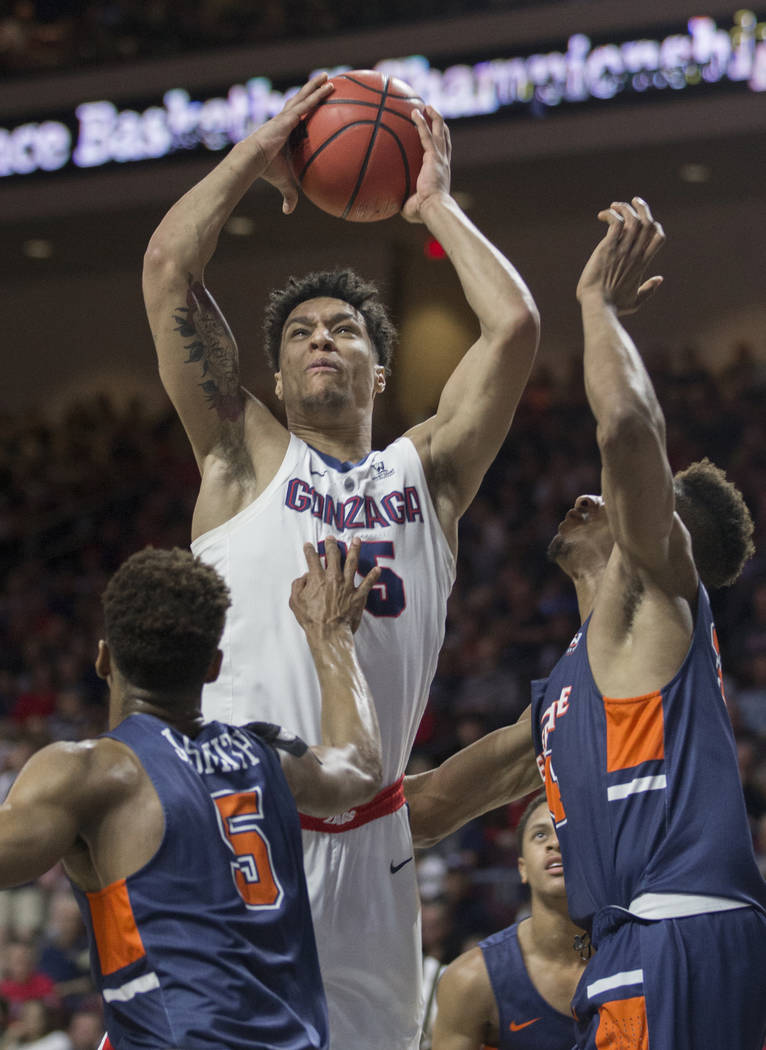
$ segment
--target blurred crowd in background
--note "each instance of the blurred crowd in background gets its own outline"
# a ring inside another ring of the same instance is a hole
[[[1,0],[0,5],[0,72],[18,75],[174,56],[225,46],[257,45],[287,38],[315,37],[437,17],[441,18],[483,11],[498,11],[530,4],[533,0],[365,0],[364,4],[354,0]]]
[[[5,795],[21,765],[38,748],[52,740],[85,738],[101,731],[106,721],[105,688],[91,666],[101,629],[100,596],[109,576],[126,556],[145,545],[186,547],[199,476],[183,431],[172,413],[150,416],[138,401],[119,409],[102,397],[76,404],[60,420],[4,415],[0,422],[0,797]],[[584,397],[581,360],[573,360],[570,375],[555,377],[539,366],[526,392],[509,437],[461,525],[457,580],[450,600],[444,647],[411,762],[411,771],[426,769],[494,728],[515,720],[529,702],[529,680],[547,674],[579,626],[572,584],[545,556],[547,545],[577,494],[601,490],[594,424]],[[725,468],[744,493],[756,522],[756,553],[738,584],[712,596],[723,654],[727,700],[737,736],[742,779],[758,857],[766,870],[766,414],[766,368],[745,345],[732,349],[728,366],[713,376],[689,349],[672,354],[660,348],[646,356],[666,416],[669,453],[674,470],[707,455]],[[22,1045],[41,1050],[90,1050],[99,1009],[89,982],[83,930],[63,873],[56,868],[37,883],[0,894],[0,940],[6,973],[0,987],[11,1017],[0,1050]],[[424,953],[442,963],[524,912],[525,900],[516,872],[516,825],[525,803],[521,802],[483,817],[417,859],[422,892]],[[395,435],[377,433],[379,446]]]

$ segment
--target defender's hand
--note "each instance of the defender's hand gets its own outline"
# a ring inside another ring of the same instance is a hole
[[[665,242],[665,235],[661,224],[654,220],[648,205],[640,197],[633,197],[631,204],[617,202],[598,214],[598,219],[608,224],[607,232],[592,254],[581,275],[577,288],[577,297],[580,304],[589,294],[597,294],[616,308],[618,314],[628,314],[634,312],[655,293],[664,279],[659,275],[643,280],[647,266]]]
[[[449,130],[441,114],[431,106],[426,107],[427,120],[421,111],[416,109],[412,111],[412,119],[418,130],[420,139],[424,152],[422,167],[417,180],[415,192],[405,203],[400,214],[408,221],[414,223],[422,222],[421,209],[430,197],[440,194],[449,194],[451,175],[451,142]]]
[[[354,580],[357,572],[361,541],[355,538],[348,551],[343,568],[337,540],[329,536],[325,541],[327,569],[323,568],[318,553],[311,544],[304,544],[304,553],[308,566],[308,572],[293,582],[289,604],[301,627],[308,633],[330,627],[347,626],[355,632],[360,623],[368,595],[380,576],[382,570],[376,566],[364,578],[359,587],[355,587]]]

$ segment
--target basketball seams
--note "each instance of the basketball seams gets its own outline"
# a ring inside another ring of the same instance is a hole
[[[336,217],[357,222],[370,222],[396,214],[411,194],[415,176],[422,162],[422,147],[412,117],[412,110],[423,106],[422,100],[403,82],[379,72],[364,70],[353,76],[336,74],[336,91],[317,105],[315,113],[306,119],[302,138],[295,136],[290,143],[290,162],[296,180],[307,197],[323,210]],[[384,128],[389,135],[380,135],[380,128]]]
[[[403,144],[396,133],[386,125],[382,123],[381,129],[389,133],[395,141],[400,153],[405,177],[405,192],[401,202],[402,207],[411,195],[411,186],[410,167],[406,151]]]
[[[422,102],[421,96],[415,95],[403,95],[395,93],[389,88],[390,80],[385,76],[384,87],[378,88],[372,86],[358,79],[347,74],[339,74],[335,79],[343,79],[374,94],[381,95],[393,99],[404,101]],[[381,74],[382,79],[384,74]]]
[[[375,123],[373,120],[365,121],[360,120],[350,124],[342,126],[333,132],[319,145],[314,150],[312,154],[297,177],[299,182],[302,182],[306,172],[317,157],[334,141],[350,129],[354,127],[368,125],[373,127]]]
[[[355,201],[363,182],[369,163],[377,133],[382,121],[388,84],[388,78],[386,77],[384,83],[384,91],[381,98],[378,112],[374,127],[368,145],[367,150],[359,171],[356,184],[341,216],[344,220],[348,215]]]
[[[379,130],[387,132],[393,139],[398,149],[402,163],[405,180],[405,191],[401,203],[404,204],[411,194],[411,176],[409,162],[405,147],[396,132],[382,122],[379,126]],[[298,175],[298,181],[302,181],[308,169],[318,155],[335,140],[353,128],[366,125],[373,126],[376,122],[371,121],[357,121],[352,124],[345,125],[334,132],[315,150]]]
[[[319,110],[324,107],[343,105],[354,105],[378,110],[380,105],[378,102],[355,99],[338,98],[332,96],[325,100],[319,103],[316,108]],[[406,113],[402,113],[397,110],[384,105],[383,112],[385,115],[394,116],[407,122],[411,122],[411,118],[412,108]],[[409,102],[409,99],[403,99],[394,96],[391,100]],[[421,101],[416,96],[416,101]],[[413,109],[418,107],[412,106]]]

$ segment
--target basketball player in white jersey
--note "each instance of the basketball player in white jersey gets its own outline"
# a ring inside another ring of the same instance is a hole
[[[284,213],[293,211],[299,194],[284,155],[290,131],[333,89],[324,74],[311,79],[276,116],[234,147],[213,171],[172,207],[151,238],[144,266],[144,295],[163,382],[190,438],[202,478],[192,526],[193,550],[219,570],[231,589],[233,602],[223,642],[224,662],[217,688],[202,698],[205,717],[244,723],[256,712],[310,738],[319,728],[320,707],[317,683],[307,650],[288,608],[290,583],[302,571],[303,543],[320,544],[329,533],[344,543],[361,537],[360,573],[377,564],[382,571],[356,638],[359,656],[376,702],[383,741],[385,790],[369,804],[326,821],[304,820],[305,860],[335,1050],[409,1050],[417,1045],[421,1006],[419,916],[412,847],[400,781],[426,701],[443,636],[446,601],[454,579],[458,519],[468,505],[507,433],[536,352],[539,323],[532,297],[514,268],[469,221],[450,195],[450,142],[447,126],[437,112],[415,117],[425,155],[415,194],[404,204],[404,219],[423,223],[445,248],[479,323],[480,334],[445,385],[436,413],[382,451],[370,450],[373,401],[385,388],[393,330],[374,288],[347,270],[312,275],[273,295],[267,314],[267,342],[287,427],[240,384],[235,340],[203,280],[223,225],[254,180],[262,177],[282,192]]]

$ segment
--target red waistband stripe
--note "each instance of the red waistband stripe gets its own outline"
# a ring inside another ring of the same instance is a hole
[[[379,792],[373,799],[363,805],[343,813],[326,818],[321,818],[300,814],[300,823],[303,830],[317,831],[333,834],[345,832],[361,826],[398,810],[406,803],[403,788],[403,776],[399,779]]]

